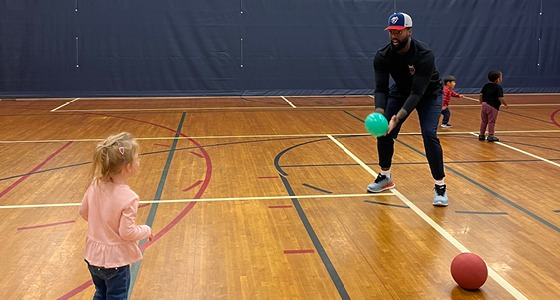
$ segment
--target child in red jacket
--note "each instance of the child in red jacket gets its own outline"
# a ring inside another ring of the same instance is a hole
[[[456,80],[454,76],[450,75],[446,75],[443,80],[444,84],[443,91],[443,102],[441,114],[443,115],[443,118],[441,128],[450,128],[453,126],[449,122],[450,117],[451,113],[449,107],[451,97],[455,97],[460,98],[464,96],[453,91],[456,84]]]

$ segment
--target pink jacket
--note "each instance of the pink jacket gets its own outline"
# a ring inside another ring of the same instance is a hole
[[[91,183],[83,198],[80,208],[80,214],[88,223],[88,231],[84,257],[91,265],[108,268],[117,267],[128,265],[142,259],[142,254],[137,244],[139,240],[147,238],[151,235],[151,228],[146,225],[135,225],[137,213],[139,197],[128,185],[102,181],[98,180]]]

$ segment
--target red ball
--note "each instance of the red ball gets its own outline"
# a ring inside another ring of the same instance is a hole
[[[477,255],[472,253],[461,253],[454,258],[451,264],[451,275],[457,284],[464,289],[471,290],[480,288],[485,282],[488,276],[488,270],[484,260]]]

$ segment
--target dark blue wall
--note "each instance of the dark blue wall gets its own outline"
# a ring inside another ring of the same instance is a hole
[[[227,95],[363,94],[371,93],[373,86],[372,58],[376,50],[389,41],[384,29],[387,17],[395,10],[409,13],[413,19],[413,37],[428,43],[435,52],[440,73],[457,76],[457,91],[464,93],[478,93],[490,69],[501,69],[505,75],[503,85],[506,92],[560,92],[560,3],[556,0],[398,0],[157,0],[57,0],[41,1],[19,0],[0,0],[0,97],[70,97],[136,95]]]

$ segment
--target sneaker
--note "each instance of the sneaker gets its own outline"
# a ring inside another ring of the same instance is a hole
[[[485,135],[479,135],[478,138],[479,141],[484,141],[486,139]]]
[[[450,124],[442,124],[441,127],[444,128],[452,128],[452,125]]]
[[[448,198],[446,190],[446,185],[435,185],[434,190],[434,198],[433,205],[436,206],[448,206]]]
[[[499,140],[500,139],[494,136],[488,136],[487,139],[488,142],[498,142]]]
[[[395,186],[394,182],[392,180],[392,176],[387,177],[387,176],[380,174],[378,174],[377,178],[372,183],[368,185],[367,190],[368,192],[375,193],[394,188]]]

